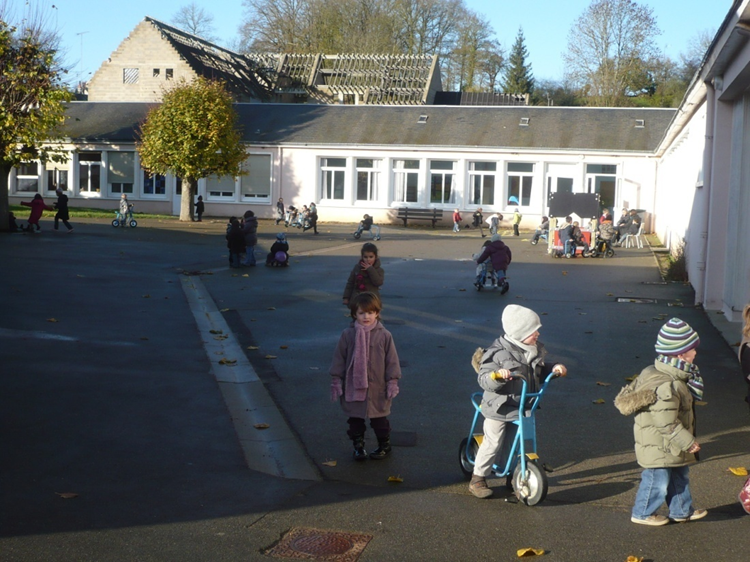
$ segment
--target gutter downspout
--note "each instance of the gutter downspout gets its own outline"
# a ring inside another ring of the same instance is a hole
[[[708,231],[711,213],[711,199],[713,178],[712,173],[712,166],[714,154],[716,91],[713,83],[706,83],[707,96],[706,127],[706,140],[703,158],[703,178],[704,202],[700,225],[700,238],[696,265],[699,273],[693,286],[695,293],[696,304],[702,305],[707,300],[707,270],[706,265],[708,249]]]

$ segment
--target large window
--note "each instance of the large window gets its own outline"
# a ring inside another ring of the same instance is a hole
[[[108,151],[107,156],[108,169],[107,180],[109,184],[111,193],[116,194],[124,193],[129,194],[133,194],[133,189],[135,173],[135,152],[130,152]]]
[[[206,178],[206,191],[209,199],[222,199],[226,200],[235,198],[235,194],[236,182],[234,177],[230,176],[225,176],[217,177],[216,175],[212,175]]]
[[[434,160],[430,162],[430,202],[442,204],[455,204],[455,191],[453,187],[455,176],[453,172],[455,162]]]
[[[394,201],[401,203],[414,203],[418,202],[418,192],[420,160],[393,160],[394,189]]]
[[[530,206],[533,177],[534,164],[530,163],[523,163],[511,162],[507,164],[508,190],[508,199],[509,204],[515,204],[510,202],[511,196],[515,198],[520,206]]]
[[[271,190],[271,154],[252,154],[247,157],[243,163],[243,169],[247,174],[240,176],[241,192],[243,200],[257,201],[262,199],[270,202]]]
[[[166,176],[159,174],[152,174],[144,170],[143,173],[143,196],[161,196],[166,195]]]
[[[379,169],[381,161],[376,159],[364,159],[358,158],[356,161],[357,183],[356,190],[356,200],[363,201],[372,201],[378,199],[378,189],[380,174]]]
[[[79,173],[79,192],[83,194],[89,194],[100,193],[101,165],[101,152],[83,152],[78,155]]]
[[[58,188],[64,191],[68,191],[69,187],[69,173],[68,169],[62,170],[55,168],[46,170],[46,187],[47,191],[54,192]]]
[[[345,173],[346,158],[321,158],[321,200],[344,200]]]
[[[16,191],[23,193],[39,192],[39,164],[36,162],[26,162],[24,163],[20,163],[16,169]]]
[[[494,162],[469,162],[469,178],[471,189],[471,204],[476,205],[494,205],[494,199],[495,183],[497,164]]]
[[[598,193],[600,196],[600,205],[604,208],[613,209],[616,199],[617,165],[591,164],[586,164],[586,184],[588,193]]]

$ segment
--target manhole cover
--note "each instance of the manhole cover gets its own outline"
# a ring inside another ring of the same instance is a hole
[[[372,535],[330,531],[308,528],[292,528],[276,545],[264,552],[264,554],[278,558],[339,562],[355,562],[360,556],[371,539]]]
[[[615,302],[622,303],[627,303],[648,304],[652,304],[657,302],[657,299],[640,298],[622,297],[618,297]]]

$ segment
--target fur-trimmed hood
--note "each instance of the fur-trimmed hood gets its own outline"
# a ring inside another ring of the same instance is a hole
[[[621,389],[614,401],[615,407],[619,410],[622,415],[629,416],[653,404],[657,401],[657,396],[654,388],[646,389],[634,390],[632,385],[627,385]]]

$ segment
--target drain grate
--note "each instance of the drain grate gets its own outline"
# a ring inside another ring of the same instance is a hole
[[[264,552],[268,556],[301,560],[309,560],[331,562],[356,562],[373,536],[361,534],[320,530],[311,528],[291,528],[276,545]]]
[[[647,304],[653,304],[658,303],[656,299],[643,298],[625,297],[618,297],[615,302],[622,303],[626,303]]]

